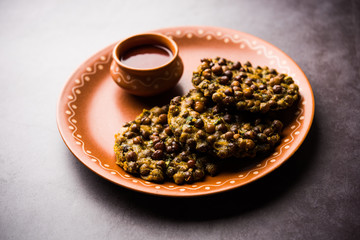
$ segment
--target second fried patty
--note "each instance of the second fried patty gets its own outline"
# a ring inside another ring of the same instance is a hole
[[[247,62],[243,64],[239,62],[233,62],[223,58],[218,57],[213,59],[207,58],[201,59],[201,64],[195,72],[193,72],[192,82],[195,87],[204,93],[205,97],[210,97],[215,102],[227,106],[231,106],[235,107],[239,110],[264,113],[289,108],[299,97],[299,89],[291,77],[283,73],[279,73],[274,69],[270,69],[267,67],[253,67],[251,63]]]
[[[181,144],[192,151],[212,154],[223,159],[231,157],[253,157],[259,152],[266,152],[273,148],[280,140],[280,135],[283,125],[281,121],[268,119],[266,117],[258,118],[252,116],[255,114],[242,115],[232,112],[221,105],[215,103],[205,96],[200,90],[193,89],[186,95],[181,97],[179,96],[172,99],[169,107],[168,120],[170,126],[175,136]]]

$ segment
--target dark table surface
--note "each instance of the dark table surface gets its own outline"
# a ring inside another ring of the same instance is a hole
[[[304,1],[277,0],[273,1],[135,1],[40,1],[0,0],[0,87],[1,91],[0,112],[0,239],[360,239],[360,126],[360,2],[356,0]],[[307,76],[313,88],[316,103],[314,122],[307,138],[298,151],[281,167],[267,176],[251,184],[225,193],[204,197],[185,199],[158,197],[132,191],[113,184],[94,174],[76,159],[63,142],[56,126],[56,104],[62,88],[71,74],[84,61],[99,50],[129,35],[154,29],[186,25],[204,25],[231,28],[257,36],[277,46],[297,62]]]

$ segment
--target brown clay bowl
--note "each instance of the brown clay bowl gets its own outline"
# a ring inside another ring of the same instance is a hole
[[[110,69],[110,73],[115,83],[128,93],[140,96],[152,96],[167,91],[176,85],[182,76],[183,70],[183,64],[179,55],[179,50],[177,44],[170,38],[164,35],[157,33],[145,33],[132,36],[121,41],[115,45],[113,52],[113,60]],[[147,68],[136,67],[127,65],[121,60],[121,56],[134,49],[144,46],[153,46],[158,45],[170,50],[171,54],[167,62],[158,66]]]

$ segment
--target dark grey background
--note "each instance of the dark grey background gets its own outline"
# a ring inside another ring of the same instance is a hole
[[[360,239],[360,156],[359,152],[360,86],[360,4],[358,0],[346,1],[335,0],[327,1],[289,1],[285,0],[267,1],[135,1],[53,1],[0,0],[0,127],[0,239],[285,239]],[[149,30],[182,25],[206,25],[230,28],[249,33],[268,41],[283,50],[298,63],[308,77],[315,95],[316,109],[313,126],[305,142],[295,155],[279,169],[260,180],[242,188],[219,195],[190,199],[175,199],[151,196],[131,191],[115,185],[99,177],[84,166],[72,155],[63,142],[56,127],[56,104],[62,88],[71,74],[84,61],[99,50],[129,35]]]

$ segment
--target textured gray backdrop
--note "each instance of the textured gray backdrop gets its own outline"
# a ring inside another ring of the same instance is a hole
[[[360,113],[360,4],[358,0],[300,1],[275,0],[233,1],[135,1],[82,1],[0,0],[0,128],[0,239],[215,239],[360,239],[360,148],[359,125]],[[316,107],[314,123],[306,141],[294,156],[279,169],[253,184],[219,195],[190,199],[173,199],[150,196],[134,192],[115,185],[97,176],[80,163],[65,146],[56,128],[56,104],[62,88],[73,71],[86,59],[102,48],[129,35],[149,30],[182,25],[207,25],[231,28],[255,35],[279,47],[297,62],[308,77],[315,95]]]

